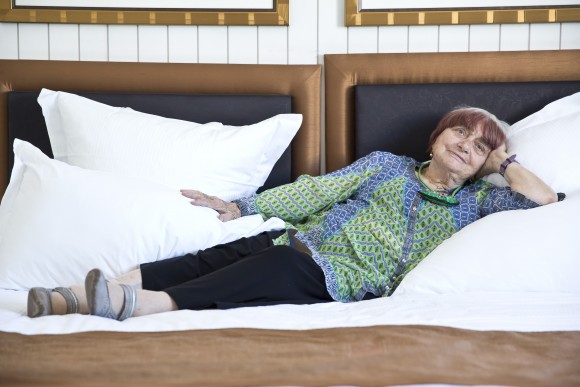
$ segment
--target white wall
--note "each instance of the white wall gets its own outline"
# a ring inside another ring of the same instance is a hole
[[[0,23],[0,59],[29,59],[152,62],[247,63],[280,64],[311,64],[322,63],[322,56],[327,53],[357,53],[473,51],[580,49],[580,23],[489,25],[367,27],[345,27],[343,22],[344,16],[344,0],[290,0],[290,27],[261,26],[257,27],[97,25],[79,25],[20,23]]]

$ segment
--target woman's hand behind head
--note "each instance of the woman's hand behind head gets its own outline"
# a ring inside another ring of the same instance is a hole
[[[508,156],[506,152],[507,148],[505,143],[502,143],[499,147],[491,151],[488,156],[484,164],[481,168],[476,175],[476,178],[481,178],[490,174],[498,172],[500,167],[502,163]]]

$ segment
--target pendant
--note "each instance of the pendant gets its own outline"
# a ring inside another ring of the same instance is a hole
[[[450,207],[455,206],[459,204],[459,200],[452,196],[447,195],[446,193],[442,193],[430,191],[420,190],[419,193],[424,199],[433,203]]]

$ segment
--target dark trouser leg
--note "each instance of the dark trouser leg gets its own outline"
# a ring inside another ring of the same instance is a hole
[[[177,304],[179,309],[190,309],[197,310],[201,309],[280,304],[307,304],[334,301],[326,290],[324,274],[320,268],[309,255],[287,246],[273,246],[242,260],[206,275],[182,284],[171,287],[165,290]]]
[[[200,251],[195,254],[188,254],[183,256],[140,265],[143,282],[143,289],[159,291],[191,280],[200,277],[234,263],[273,245],[272,240],[283,234],[285,231],[275,231],[262,233],[254,237],[244,238],[225,244],[220,245]]]

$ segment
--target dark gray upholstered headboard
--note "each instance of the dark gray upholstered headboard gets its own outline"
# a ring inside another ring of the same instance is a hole
[[[410,156],[420,161],[428,159],[427,143],[430,134],[444,114],[457,106],[465,105],[483,108],[494,114],[500,119],[512,124],[539,110],[548,103],[580,91],[580,81],[568,82],[474,83],[406,84],[372,85],[355,85],[355,158],[359,158],[376,150],[385,150],[396,154]]]
[[[216,121],[221,122],[226,125],[247,125],[262,121],[277,114],[292,112],[291,97],[280,95],[220,95],[168,94],[85,93],[75,93],[110,106],[129,107],[138,111],[165,117],[201,123]],[[8,97],[8,127],[10,144],[17,138],[30,142],[41,149],[47,156],[53,156],[45,123],[41,108],[37,102],[38,92],[9,92]],[[289,147],[274,167],[263,188],[264,189],[291,182],[291,153]],[[13,154],[9,152],[9,171],[13,163]]]
[[[371,54],[325,54],[325,139],[326,171],[333,171],[351,163],[357,158],[374,150],[380,149],[415,157],[419,160],[426,160],[427,137],[441,116],[457,105],[464,104],[486,108],[508,123],[512,123],[538,110],[549,102],[579,90],[580,74],[580,50],[555,50],[557,51],[434,53]],[[356,102],[355,93],[359,93],[357,86],[371,85],[365,100]],[[364,121],[357,125],[356,111]],[[384,87],[380,86],[375,90],[373,85],[389,85]]]

